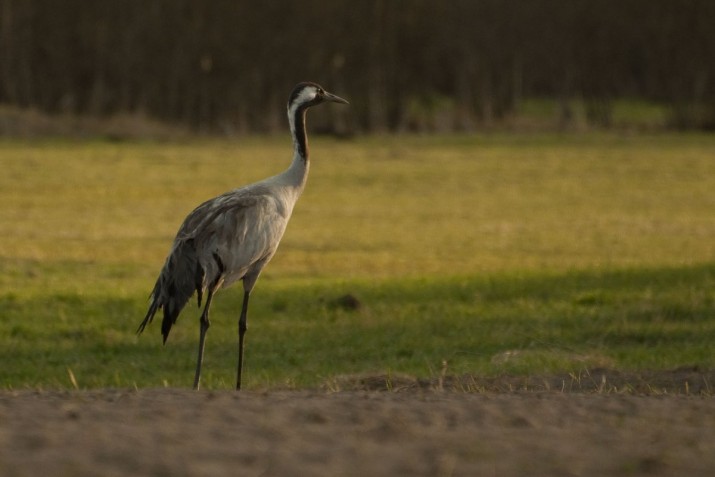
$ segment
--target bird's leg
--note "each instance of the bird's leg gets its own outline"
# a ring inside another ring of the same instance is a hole
[[[209,311],[213,295],[213,290],[209,289],[206,303],[203,311],[200,317],[200,334],[198,354],[197,363],[193,387],[194,391],[199,389],[200,383],[201,369],[203,360],[206,332],[210,326]]]
[[[242,309],[238,324],[238,333],[239,337],[238,348],[238,356],[237,379],[236,389],[240,391],[241,387],[244,347],[244,339],[247,328],[247,313],[250,291],[245,291],[243,300]]]

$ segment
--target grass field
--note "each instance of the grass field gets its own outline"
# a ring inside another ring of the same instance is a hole
[[[387,372],[426,376],[469,373],[488,375],[570,372],[596,367],[636,370],[715,365],[715,135],[625,135],[591,133],[579,135],[520,135],[356,138],[350,141],[312,140],[312,173],[280,249],[254,290],[249,317],[245,378],[248,388],[319,386],[342,374]],[[164,348],[156,322],[139,338],[134,333],[145,312],[148,295],[181,219],[198,203],[221,192],[283,170],[290,160],[290,143],[282,137],[160,143],[51,140],[0,142],[0,333],[0,388],[62,388],[191,386],[198,330],[195,302],[187,307]],[[235,371],[236,322],[242,291],[236,287],[221,293],[214,302],[202,383],[209,388],[231,388]],[[356,310],[340,301],[347,294],[359,300]]]

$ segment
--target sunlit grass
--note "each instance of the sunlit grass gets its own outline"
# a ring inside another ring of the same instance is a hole
[[[391,370],[429,376],[448,362],[450,372],[494,374],[568,370],[599,366],[649,370],[686,365],[712,366],[715,331],[715,137],[695,135],[649,136],[589,135],[549,135],[357,138],[349,141],[313,139],[311,177],[279,251],[260,280],[251,303],[247,379],[252,387],[278,385],[313,386],[338,374]],[[0,233],[4,236],[0,253],[0,355],[7,364],[0,372],[0,386],[70,386],[69,368],[81,387],[190,385],[198,329],[195,304],[188,306],[166,347],[162,347],[156,322],[139,340],[133,334],[145,311],[146,299],[180,221],[197,203],[224,191],[281,171],[290,160],[290,143],[284,138],[254,138],[234,141],[202,140],[179,143],[119,143],[58,141],[0,142]],[[236,323],[241,291],[233,288],[215,300],[205,366],[205,383],[216,388],[233,385]],[[334,300],[350,292],[364,305],[354,312],[334,304]]]

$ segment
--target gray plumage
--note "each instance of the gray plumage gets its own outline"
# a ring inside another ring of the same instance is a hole
[[[176,235],[172,247],[151,294],[149,309],[137,332],[141,333],[159,309],[163,309],[162,334],[165,342],[182,309],[196,291],[199,308],[205,295],[206,301],[200,320],[199,352],[194,384],[196,390],[199,386],[206,330],[209,326],[209,311],[213,295],[219,290],[239,281],[243,281],[244,297],[239,323],[239,349],[236,389],[240,389],[243,358],[243,345],[249,296],[263,268],[275,254],[297,200],[304,189],[309,169],[309,160],[305,121],[306,110],[312,106],[328,101],[348,104],[345,100],[325,91],[317,83],[299,83],[290,95],[288,105],[288,118],[294,146],[294,156],[290,166],[282,173],[259,182],[230,191],[201,204],[187,216]]]

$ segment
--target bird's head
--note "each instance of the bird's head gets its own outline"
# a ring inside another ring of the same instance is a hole
[[[326,91],[318,84],[311,82],[302,82],[295,86],[289,98],[288,105],[289,110],[314,106],[326,101],[344,104],[349,104],[347,100]]]

